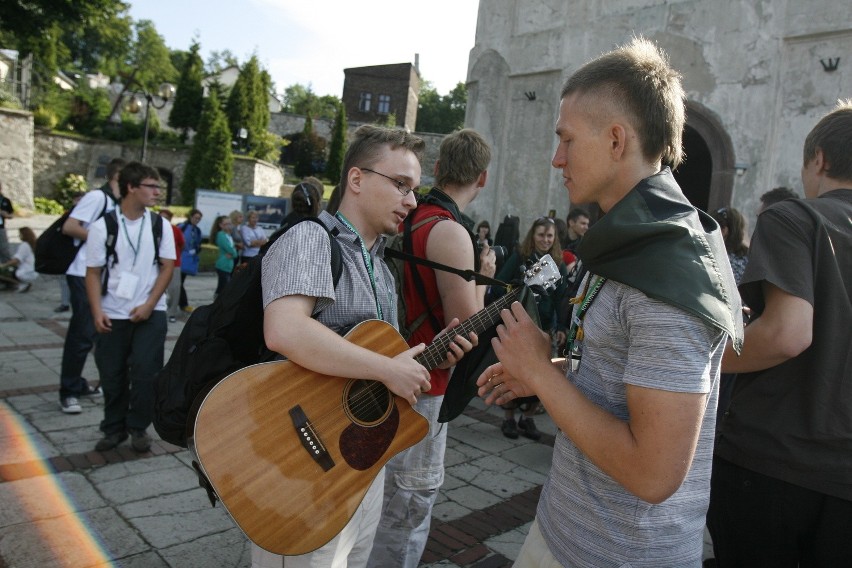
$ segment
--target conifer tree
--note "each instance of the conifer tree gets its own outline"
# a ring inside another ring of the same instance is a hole
[[[270,116],[268,105],[268,99],[271,86],[271,79],[268,73],[261,69],[256,56],[252,56],[243,66],[228,98],[227,109],[228,124],[233,138],[236,139],[241,128],[245,128],[247,132],[247,154],[264,160],[269,149],[267,132]]]
[[[181,184],[181,192],[185,205],[194,203],[195,191],[200,188],[224,191],[231,191],[233,172],[233,157],[231,149],[231,138],[226,117],[214,91],[205,101],[198,128],[190,155]]]
[[[344,106],[341,102],[338,107],[334,124],[329,149],[329,155],[326,167],[325,174],[331,181],[335,183],[340,179],[346,147],[347,120]]]
[[[194,40],[188,56],[182,69],[175,96],[174,103],[169,116],[169,125],[175,128],[182,129],[182,140],[186,141],[188,129],[198,130],[203,102],[203,88],[202,84],[203,72],[203,62],[199,54],[200,46],[198,42]]]

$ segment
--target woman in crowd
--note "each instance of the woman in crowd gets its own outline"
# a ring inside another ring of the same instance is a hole
[[[241,227],[240,231],[243,243],[242,258],[247,261],[255,257],[259,253],[260,249],[268,240],[266,232],[263,228],[258,226],[259,215],[257,211],[251,210],[246,215],[246,223]]]
[[[476,227],[477,240],[481,248],[486,242],[489,246],[493,246],[493,240],[490,235],[490,223],[486,220],[482,220]]]
[[[244,246],[240,230],[244,220],[244,214],[238,210],[233,210],[229,215],[231,223],[230,233],[233,240],[234,246],[237,252],[237,255],[234,259],[234,270],[242,263],[242,253]]]
[[[495,278],[502,281],[517,284],[522,283],[527,262],[536,262],[546,255],[550,255],[558,267],[562,277],[555,290],[549,294],[540,295],[537,299],[538,314],[541,328],[550,334],[555,354],[566,338],[565,330],[558,327],[557,309],[565,293],[567,273],[553,218],[541,217],[534,221],[524,239],[500,269]],[[506,413],[501,429],[504,435],[509,438],[517,438],[520,432],[529,439],[537,440],[541,437],[532,418],[539,406],[538,397],[527,397],[514,400],[502,407]],[[506,290],[494,286],[495,294],[492,298],[500,297]],[[520,409],[524,415],[516,421],[515,417],[515,409]]]
[[[746,238],[746,221],[744,217],[737,209],[730,207],[724,207],[717,210],[712,216],[720,226],[731,266],[735,277],[736,284],[739,285],[747,264],[749,247]]]
[[[233,237],[231,236],[232,222],[229,216],[221,215],[216,218],[212,225],[209,239],[211,243],[216,244],[219,253],[216,261],[215,266],[218,278],[217,285],[214,295],[214,299],[222,292],[229,281],[234,268],[235,259],[238,254],[234,244]]]
[[[321,195],[314,185],[303,181],[296,185],[290,198],[291,207],[291,211],[281,222],[280,228],[287,229],[300,220],[306,217],[317,217],[320,211],[321,203]]]
[[[18,292],[28,292],[33,282],[39,275],[35,270],[35,259],[34,252],[36,241],[36,235],[30,227],[21,227],[19,231],[20,243],[16,252],[10,260],[0,264],[0,279],[6,282],[8,286],[16,286]]]
[[[198,209],[193,209],[189,211],[188,219],[178,226],[184,234],[185,245],[181,257],[181,280],[179,304],[180,308],[186,312],[190,312],[194,309],[189,305],[184,283],[187,275],[193,275],[197,274],[199,264],[202,241],[202,236],[201,231],[198,225],[202,218],[202,214]]]

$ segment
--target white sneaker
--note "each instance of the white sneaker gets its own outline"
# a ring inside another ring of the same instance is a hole
[[[70,414],[77,414],[82,412],[82,408],[79,403],[78,399],[74,397],[66,397],[60,401],[61,408],[62,412]]]

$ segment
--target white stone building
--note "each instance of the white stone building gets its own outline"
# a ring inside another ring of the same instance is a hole
[[[534,218],[554,209],[563,219],[570,206],[559,171],[549,166],[556,144],[554,129],[561,86],[565,79],[585,62],[630,40],[635,33],[652,39],[668,53],[673,66],[681,72],[688,100],[684,143],[687,160],[676,173],[691,202],[709,211],[729,204],[737,208],[752,222],[760,194],[782,184],[802,193],[800,177],[803,138],[821,116],[832,109],[838,99],[852,96],[852,11],[844,2],[773,0],[754,1],[640,0],[553,1],[549,0],[481,0],[474,47],[469,55],[467,125],[483,133],[495,148],[487,190],[469,207],[471,216],[496,223],[507,214],[520,215],[522,236]]]

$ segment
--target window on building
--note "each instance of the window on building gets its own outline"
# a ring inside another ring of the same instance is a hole
[[[372,97],[371,93],[365,92],[360,93],[359,107],[359,111],[364,112],[369,112],[371,109],[371,97]]]
[[[377,110],[378,114],[390,114],[390,103],[391,99],[390,95],[378,95],[378,103]]]

